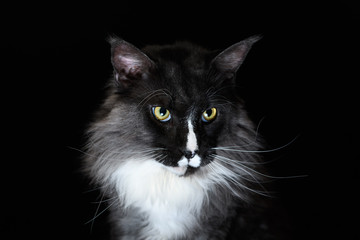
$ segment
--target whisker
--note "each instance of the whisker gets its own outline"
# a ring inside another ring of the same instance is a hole
[[[240,177],[243,178],[245,180],[252,182],[259,183],[257,184],[261,185],[258,179],[250,172],[245,169],[244,168],[245,165],[241,164],[241,162],[231,159],[218,155],[213,155],[214,158],[226,164],[230,164],[233,167],[238,168],[242,171],[246,173],[254,179],[255,181],[249,179],[242,176]]]
[[[172,98],[170,94],[166,92],[168,90],[164,89],[158,89],[156,90],[151,92],[139,102],[138,107],[143,108],[141,107],[147,103],[145,102],[147,102],[152,98],[156,96],[165,95],[170,97],[171,100]]]
[[[103,200],[101,199],[100,201],[92,202],[91,203],[95,204],[99,204],[103,203],[108,202],[117,198],[118,197],[114,197],[107,199]]]
[[[144,154],[148,153],[150,155],[153,153],[157,152],[155,151],[165,150],[165,148],[148,148],[150,149],[146,149],[141,151],[115,151],[113,150],[109,151],[110,153],[117,154]]]
[[[66,147],[72,150],[74,150],[83,154],[91,157],[95,157],[95,155],[93,155],[81,150],[81,149],[76,148],[74,147],[68,146]]]
[[[83,190],[84,195],[86,193],[94,192],[95,191],[99,191],[97,190],[102,189],[106,187],[100,186],[98,187],[84,191]]]
[[[210,168],[215,171],[216,174],[218,171],[222,172],[221,176],[222,175],[231,182],[237,186],[241,186],[240,187],[257,194],[268,197],[272,197],[260,183],[256,179],[256,183],[258,183],[264,190],[264,192],[257,190],[251,188],[238,181],[233,175],[236,174],[237,177],[241,178],[243,177],[239,175],[241,174],[237,174],[234,172],[231,173],[233,174],[229,174],[225,171],[229,171],[227,168],[220,164],[215,161],[213,161],[212,164],[214,165],[210,167]],[[225,181],[225,184],[234,194],[235,192],[238,197],[237,191],[234,191],[232,187]],[[211,167],[216,167],[216,169],[215,169]]]
[[[158,162],[162,163],[165,161],[162,161],[166,159],[166,156],[161,156],[160,154],[160,158],[157,159],[157,161],[160,161]]]
[[[116,200],[115,200],[104,209],[100,212],[98,214],[98,211],[100,207],[101,204],[100,203],[93,218],[86,222],[85,224],[90,224],[88,223],[92,222],[91,226],[91,230],[92,232],[94,222],[96,218],[97,218],[107,210],[113,205],[116,203]]]
[[[221,175],[224,177],[220,180],[222,180],[220,186],[225,187],[231,191],[234,195],[244,200],[243,196],[239,195],[239,193],[231,187],[229,183],[225,180],[224,176],[227,176],[225,175]],[[208,167],[212,172],[213,173],[217,176],[218,179],[219,175],[219,169],[215,167],[213,163],[212,163],[208,165]]]
[[[241,168],[244,172],[245,170],[246,169],[254,173],[267,178],[274,179],[290,179],[299,178],[308,177],[308,175],[304,175],[288,176],[279,177],[277,176],[271,176],[260,172],[255,170],[252,168],[247,166],[240,161],[237,161],[223,156],[217,155],[215,155],[215,158],[221,161],[223,161],[227,163],[232,162],[237,164],[233,167],[241,167]],[[252,174],[246,171],[250,175],[252,176]],[[228,161],[230,162],[227,162]]]
[[[111,149],[108,149],[103,152],[100,156],[97,156],[97,157],[101,162],[110,160],[116,158],[118,158],[125,155],[130,156],[128,155],[136,156],[140,155],[142,157],[146,157],[155,158],[159,155],[161,155],[161,152],[158,152],[165,149],[161,148],[150,148],[140,151],[119,151]]]
[[[104,197],[104,193],[103,193],[99,203],[96,210],[93,218],[91,222],[93,223],[91,223],[90,232],[92,232],[93,228],[94,221],[96,217],[99,210],[101,204]],[[86,224],[89,222],[85,223]]]
[[[265,183],[265,181],[261,181],[260,183],[259,179],[250,172],[244,169],[242,164],[239,165],[231,164],[232,167],[238,168],[243,172],[247,173],[253,180],[249,179],[245,177],[240,174],[238,174],[236,175],[243,179],[247,181],[255,183],[259,185],[259,186],[265,191],[260,193],[263,193],[265,197],[265,193],[268,193],[266,194],[268,197],[272,197],[271,196],[270,194],[262,184],[263,183]],[[223,161],[224,163],[228,163],[222,160],[220,161]],[[246,187],[245,185],[244,187]],[[254,191],[256,191],[255,189]]]
[[[265,150],[251,150],[237,149],[233,149],[237,146],[225,147],[217,147],[211,148],[215,150],[231,151],[235,152],[252,153],[266,153],[278,151],[289,146],[290,145],[295,141],[296,141],[299,136],[300,135],[296,136],[296,137],[286,144],[282,146],[276,148]]]
[[[260,126],[261,124],[265,118],[265,116],[261,118],[257,126],[255,134],[255,138],[253,142],[256,142],[258,137],[259,133]]]

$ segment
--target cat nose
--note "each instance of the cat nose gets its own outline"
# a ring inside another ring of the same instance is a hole
[[[197,153],[199,151],[194,151],[194,152],[186,150],[184,151],[183,152],[184,156],[188,159],[190,159],[194,157]]]

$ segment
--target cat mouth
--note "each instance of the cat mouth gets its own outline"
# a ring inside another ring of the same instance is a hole
[[[200,167],[201,162],[201,158],[197,155],[199,154],[195,154],[189,158],[188,158],[184,156],[177,162],[178,166],[174,167],[170,166],[166,166],[167,169],[171,172],[179,176],[184,176],[187,172],[190,169],[194,170]]]

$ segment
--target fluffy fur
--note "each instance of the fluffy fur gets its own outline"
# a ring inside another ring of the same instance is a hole
[[[85,172],[108,198],[114,239],[175,239],[223,239],[237,234],[253,220],[245,218],[254,196],[264,194],[261,183],[261,174],[258,168],[261,160],[257,153],[261,146],[259,139],[252,123],[248,118],[241,99],[236,90],[236,72],[245,58],[253,43],[257,41],[259,37],[253,37],[238,43],[219,53],[186,43],[163,46],[148,46],[141,51],[132,45],[120,39],[114,38],[110,40],[112,48],[112,63],[114,67],[114,75],[109,84],[107,96],[88,132],[89,137],[85,162]],[[166,122],[159,121],[151,109],[157,105],[169,110],[172,118]],[[217,108],[217,116],[210,123],[200,119],[202,114],[213,107]],[[248,233],[249,227],[242,237],[253,235]],[[261,228],[253,227],[256,232]]]

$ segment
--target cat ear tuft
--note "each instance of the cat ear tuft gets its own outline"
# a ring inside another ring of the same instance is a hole
[[[126,90],[137,82],[147,77],[150,71],[153,64],[152,60],[140,50],[131,44],[121,39],[114,37],[109,38],[109,42],[111,45],[111,60],[114,70],[114,77],[116,82],[121,90]]]
[[[230,72],[235,73],[241,65],[245,59],[246,56],[250,50],[253,44],[262,38],[260,35],[256,35],[248,38],[233,45],[223,51],[213,59],[212,64],[212,66],[216,69],[221,72]]]

